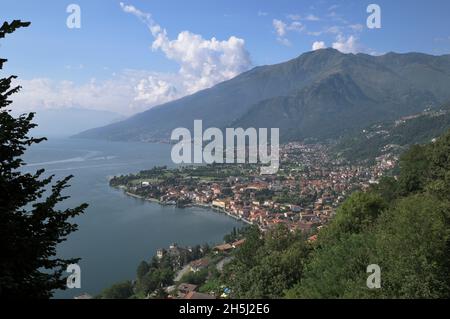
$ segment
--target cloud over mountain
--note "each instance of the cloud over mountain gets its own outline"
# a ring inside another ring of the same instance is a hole
[[[169,138],[173,129],[180,127],[191,129],[195,119],[202,119],[204,127],[280,128],[280,136],[282,140],[295,140],[307,138],[323,138],[336,137],[351,130],[358,130],[374,122],[395,119],[399,117],[416,113],[427,107],[440,105],[450,99],[448,84],[450,80],[450,55],[434,56],[416,53],[402,54],[391,53],[379,56],[364,54],[344,54],[335,49],[329,48],[302,54],[297,58],[278,64],[257,67],[230,80],[195,94],[151,109],[125,121],[82,133],[80,137],[120,140],[149,141]],[[340,50],[351,50],[354,43],[352,39],[343,38]],[[316,47],[321,47],[323,43],[316,43]]]
[[[312,46],[312,50],[315,51],[317,50],[326,48],[326,46],[325,42],[321,41],[315,41]]]
[[[337,41],[333,43],[332,47],[337,50],[338,50],[343,53],[355,53],[362,52],[361,46],[359,45],[356,37],[352,35],[346,38],[346,37],[341,34],[337,36],[336,40]]]
[[[249,69],[252,64],[243,39],[232,36],[227,40],[219,40],[214,37],[210,39],[204,39],[201,35],[186,31],[181,31],[176,39],[170,39],[166,30],[154,21],[151,14],[143,12],[133,6],[120,3],[121,7],[124,12],[132,14],[137,17],[147,25],[154,39],[152,45],[152,49],[156,51],[161,50],[169,60],[175,61],[179,66],[179,73],[183,87],[176,89],[180,92],[191,94],[203,89],[211,87],[218,83],[232,78]]]
[[[154,72],[150,70],[125,70],[112,75],[111,78],[99,81],[93,78],[85,83],[76,83],[72,81],[55,81],[45,77],[30,79],[24,79],[19,82],[25,89],[15,97],[16,108],[23,111],[44,109],[78,107],[113,111],[128,115],[143,111],[151,107],[165,103],[213,86],[219,83],[232,78],[249,69],[252,65],[244,40],[235,36],[231,36],[225,40],[220,40],[214,37],[206,39],[201,35],[187,31],[183,31],[174,39],[170,39],[167,30],[154,21],[151,14],[144,12],[133,6],[120,3],[120,7],[125,13],[132,14],[147,25],[153,38],[151,47],[155,51],[162,51],[166,58],[178,64],[178,71],[171,73]]]

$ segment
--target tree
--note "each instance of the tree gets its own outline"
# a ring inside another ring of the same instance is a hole
[[[290,288],[300,280],[309,251],[308,245],[300,233],[293,233],[286,227],[280,225],[262,235],[257,228],[251,228],[247,231],[246,242],[236,251],[234,260],[225,266],[223,278],[228,286],[232,291],[233,297],[250,299],[259,298],[281,298],[286,290]]]
[[[355,192],[338,208],[335,218],[319,235],[320,244],[331,242],[336,242],[339,238],[352,233],[360,233],[368,230],[374,226],[376,221],[382,210],[386,208],[386,204],[379,194],[370,192],[366,193],[360,192]]]
[[[197,272],[193,272],[191,271],[183,275],[183,276],[180,281],[182,283],[187,283],[196,285],[200,285],[204,284],[207,279],[209,274],[209,270],[206,268],[203,269]]]
[[[146,261],[142,261],[139,265],[137,269],[137,279],[140,280],[150,271],[150,267]]]
[[[436,143],[432,144],[431,151],[429,156],[430,160],[430,182],[427,188],[429,191],[434,193],[438,196],[440,200],[450,201],[450,191],[449,193],[450,185],[450,133],[447,133],[438,139]]]
[[[378,185],[372,186],[364,192],[355,192],[339,207],[335,218],[318,233],[318,240],[312,243],[306,242],[303,236],[292,234],[284,227],[277,227],[261,234],[255,227],[245,233],[246,243],[235,252],[233,261],[225,266],[222,279],[231,290],[232,297],[245,298],[353,298],[449,298],[450,291],[450,131],[430,145],[412,147],[401,159],[399,178],[383,178]],[[372,289],[367,286],[368,277],[367,266],[377,264],[381,271],[381,288]]]
[[[373,236],[366,234],[348,234],[338,239],[334,243],[329,242],[325,245],[316,249],[307,262],[300,282],[287,292],[286,296],[289,298],[355,298],[359,296],[370,293],[364,283],[367,277],[366,271],[366,267],[376,261],[373,256],[372,252],[373,248]]]
[[[102,299],[126,299],[130,298],[133,294],[133,286],[131,282],[132,281],[123,281],[125,282],[118,283],[104,290],[99,297]]]
[[[383,281],[383,296],[389,298],[448,298],[450,294],[450,255],[449,208],[446,203],[438,200],[433,196],[421,194],[413,195],[399,201],[391,210],[387,211],[381,216],[377,233],[377,241],[378,261],[382,267]]]
[[[406,195],[412,193],[419,192],[423,190],[425,184],[426,184],[429,173],[429,168],[430,162],[428,156],[429,146],[413,145],[409,151],[402,155],[400,162],[400,167],[401,173],[399,179],[399,184],[402,195]]]
[[[19,172],[24,163],[21,157],[29,146],[42,142],[46,138],[34,138],[28,136],[29,131],[37,125],[32,123],[34,113],[20,115],[16,118],[11,115],[7,107],[12,103],[9,99],[12,94],[19,92],[20,86],[11,88],[12,82],[17,76],[11,76],[0,79],[0,249],[2,257],[0,263],[0,298],[51,298],[54,289],[66,289],[66,281],[63,275],[69,264],[77,263],[79,259],[65,259],[56,258],[56,246],[65,240],[68,235],[77,229],[77,225],[69,222],[68,220],[82,213],[87,208],[86,204],[70,209],[60,209],[55,207],[69,197],[62,195],[63,190],[67,188],[71,175],[52,184],[53,176],[44,178],[42,169],[33,174]],[[0,28],[0,39],[22,27],[28,27],[30,23],[16,20],[11,23],[5,22]],[[0,70],[7,60],[0,58]],[[45,197],[47,191],[49,195]]]
[[[259,249],[260,249],[264,242],[261,238],[261,231],[255,226],[251,226],[247,231],[246,236],[246,240],[245,242],[236,253],[236,259],[235,263],[241,264],[244,268],[250,268],[257,263],[257,253]]]

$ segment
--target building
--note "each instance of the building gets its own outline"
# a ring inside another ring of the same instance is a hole
[[[197,291],[196,290],[198,286],[196,285],[185,283],[183,283],[179,285],[178,288],[179,293],[183,295],[183,296],[191,292]]]
[[[216,200],[212,202],[212,206],[216,208],[226,209],[226,202],[224,202],[226,201]]]
[[[165,251],[164,249],[158,249],[156,255],[158,259],[162,259],[164,257]]]
[[[206,259],[198,259],[200,260],[196,260],[192,262],[191,262],[190,266],[190,270],[193,272],[198,272],[208,267],[209,265],[209,261]]]
[[[214,247],[214,251],[219,252],[227,252],[233,249],[233,246],[227,243],[228,244],[224,244],[220,245]]]
[[[237,248],[244,244],[245,243],[245,239],[240,239],[242,240],[239,240],[233,243],[232,246],[233,248]]]

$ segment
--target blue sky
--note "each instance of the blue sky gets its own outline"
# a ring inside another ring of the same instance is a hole
[[[1,21],[17,18],[33,22],[30,28],[21,30],[1,41],[0,56],[10,59],[4,71],[19,75],[25,92],[16,100],[20,107],[40,108],[79,107],[106,109],[125,114],[131,114],[205,88],[232,77],[254,66],[281,62],[295,57],[315,47],[335,47],[345,52],[356,53],[382,54],[390,51],[403,52],[418,51],[437,55],[450,53],[450,2],[446,0],[421,1],[391,0],[354,1],[234,0],[163,0],[128,0],[122,5],[116,0],[74,0],[70,1],[52,0],[33,1],[17,0],[0,0]],[[381,7],[382,29],[367,29],[367,5],[374,2]],[[81,29],[70,29],[66,26],[67,6],[73,2],[81,7]],[[181,41],[178,34],[187,30]],[[160,43],[154,44],[159,35]]]

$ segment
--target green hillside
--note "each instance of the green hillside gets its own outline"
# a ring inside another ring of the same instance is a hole
[[[245,244],[236,252],[234,261],[227,265],[222,279],[231,289],[235,298],[445,298],[450,298],[450,190],[450,131],[434,143],[413,147],[401,157],[399,179],[386,178],[378,185],[363,193],[355,193],[339,208],[335,219],[327,226],[318,232],[318,239],[312,242],[281,227],[262,235],[256,228],[248,235]],[[368,277],[367,266],[377,264],[381,269],[381,289],[369,289],[366,283]]]
[[[281,64],[257,67],[230,80],[190,96],[154,108],[121,122],[81,133],[76,137],[116,140],[126,140],[149,141],[169,138],[172,130],[178,127],[192,128],[195,119],[202,119],[205,127],[279,127],[283,141],[296,140],[308,138],[325,138],[341,136],[380,121],[393,120],[399,117],[421,112],[427,107],[436,107],[450,99],[450,55],[436,56],[415,53],[405,54],[390,53],[383,56],[372,56],[364,54],[343,54],[333,49],[324,49],[303,54],[297,58]]]
[[[439,109],[433,111],[429,110],[393,121],[378,123],[366,128],[355,134],[352,134],[340,140],[333,149],[333,151],[351,161],[362,161],[374,158],[383,154],[390,153],[398,155],[412,145],[427,143],[440,136],[450,128],[450,104],[447,104]]]

